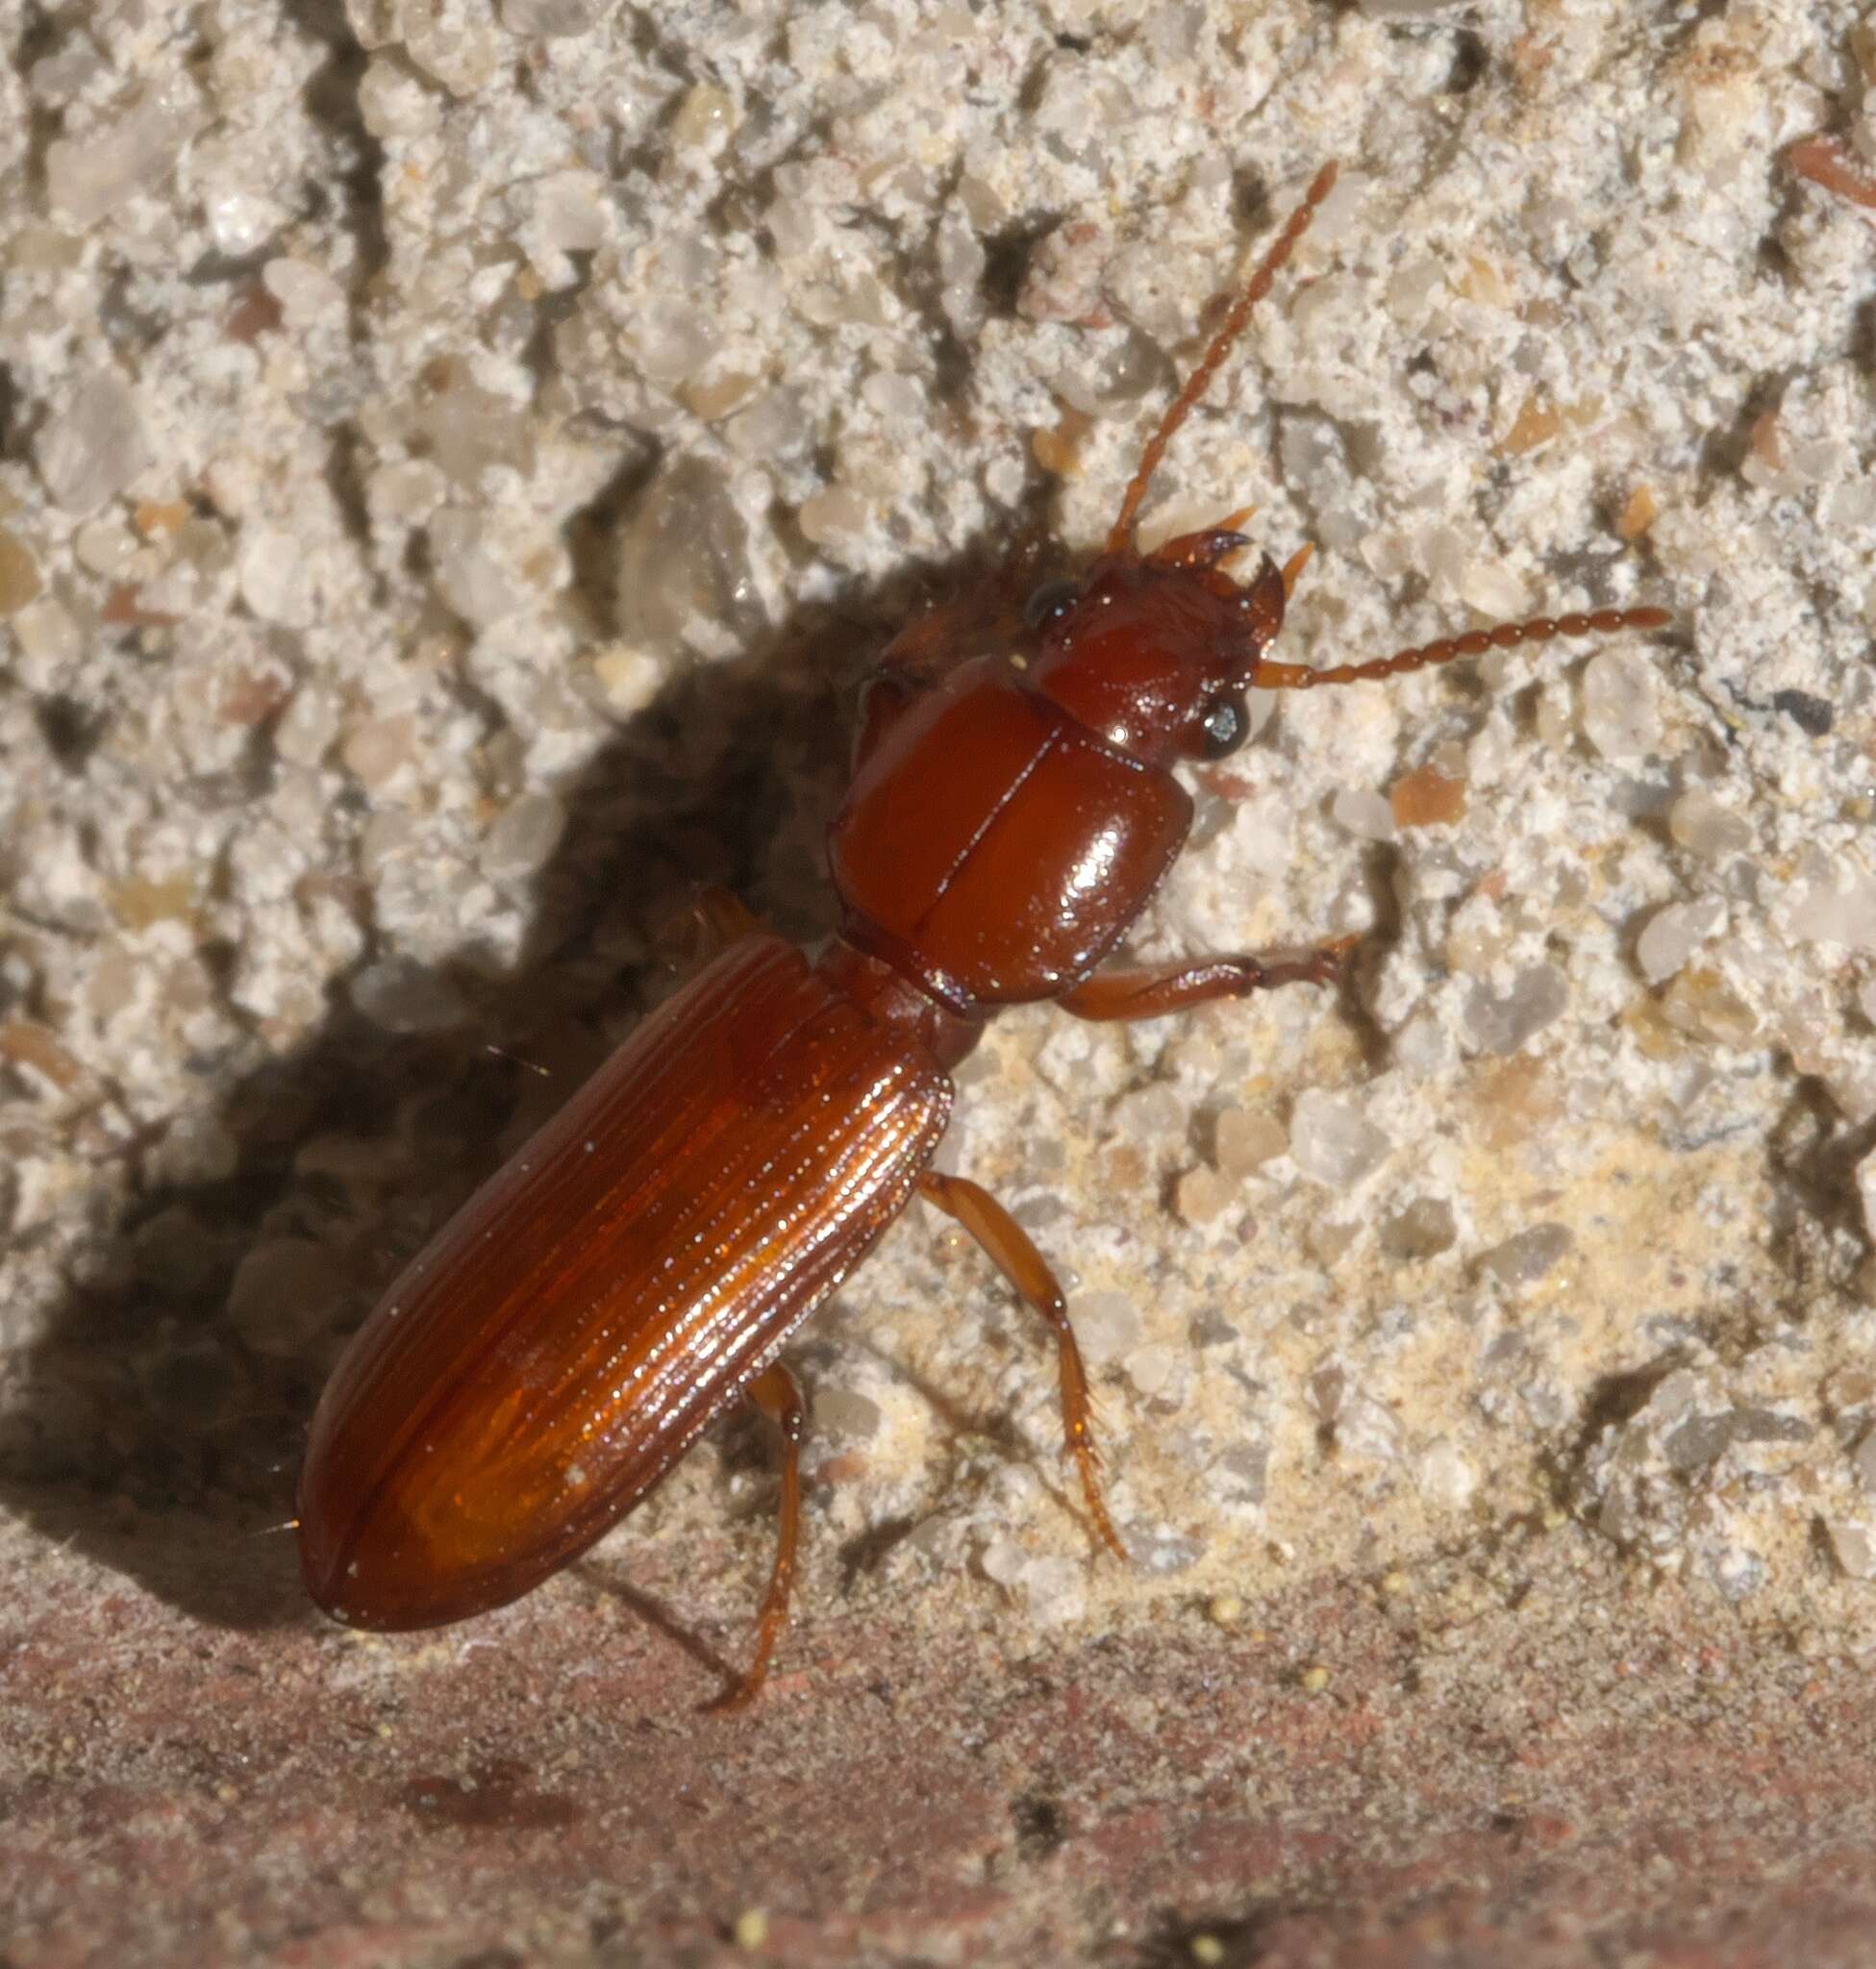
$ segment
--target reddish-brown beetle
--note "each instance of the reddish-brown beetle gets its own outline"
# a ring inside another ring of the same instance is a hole
[[[1244,692],[1371,680],[1523,642],[1664,625],[1660,609],[1603,611],[1473,632],[1376,661],[1318,670],[1265,660],[1298,561],[1239,586],[1222,565],[1248,543],[1232,521],[1140,554],[1135,520],[1161,457],[1335,182],[1333,165],[1319,173],[1147,443],[1104,550],[1078,583],[1040,589],[1025,611],[965,601],[922,618],[889,646],[866,691],[852,787],[829,833],[830,868],[844,910],[841,933],[811,955],[776,938],[726,896],[699,906],[722,948],[413,1259],[343,1356],[315,1413],[299,1493],[300,1556],[312,1596],[340,1621],[386,1631],[449,1623],[518,1598],[591,1544],[640,1500],[738,1392],[778,1427],[783,1458],[780,1537],[751,1667],[732,1701],[756,1693],[784,1625],[798,1536],[801,1397],[777,1350],[919,1194],[973,1235],[1057,1337],[1063,1427],[1098,1536],[1124,1557],[1098,1485],[1087,1382],[1059,1286],[1024,1231],[975,1183],[931,1170],[954,1095],[948,1075],[999,1008],[1051,999],[1083,1019],[1149,1018],[1286,982],[1333,980],[1348,940],[1294,961],[1229,955],[1157,972],[1101,967],[1182,849],[1193,809],[1171,765],[1229,753],[1245,733]]]

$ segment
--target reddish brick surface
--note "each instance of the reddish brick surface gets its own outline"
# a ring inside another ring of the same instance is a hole
[[[733,1939],[738,1914],[766,1916],[760,1959],[798,1965],[1095,1962],[1129,1969],[1207,1959],[1265,1969],[1412,1969],[1493,1963],[1688,1969],[1876,1962],[1876,1705],[1866,1668],[1745,1627],[1712,1601],[1638,1585],[1568,1532],[1506,1559],[1428,1568],[1386,1593],[1371,1581],[1317,1581],[1267,1598],[1222,1630],[1188,1601],[1125,1594],[1110,1621],[1048,1640],[1033,1633],[980,1583],[861,1583],[842,1601],[812,1586],[775,1683],[754,1713],[726,1719],[696,1713],[716,1685],[707,1658],[742,1643],[730,1627],[686,1628],[699,1579],[738,1577],[739,1549],[727,1534],[700,1554],[651,1542],[630,1601],[610,1588],[611,1557],[496,1617],[439,1634],[364,1641],[302,1617],[280,1554],[248,1538],[197,1539],[198,1580],[220,1581],[243,1625],[215,1625],[212,1584],[185,1610],[30,1528],[4,1537],[4,1898],[9,1969],[98,1963],[357,1965],[712,1964],[752,1959]]]

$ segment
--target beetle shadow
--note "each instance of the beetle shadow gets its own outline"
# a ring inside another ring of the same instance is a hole
[[[595,1565],[583,1558],[574,1562],[574,1568],[593,1590],[624,1607],[638,1621],[668,1642],[719,1683],[719,1693],[700,1706],[706,1707],[740,1685],[741,1675],[726,1657],[703,1640],[674,1613],[666,1604],[647,1592],[619,1579],[612,1565]]]
[[[1031,1435],[1013,1411],[1005,1408],[972,1408],[964,1395],[935,1381],[870,1336],[847,1330],[844,1344],[869,1356],[920,1398],[937,1420],[949,1461],[955,1463],[966,1458],[973,1445],[985,1446],[1003,1460],[1026,1468],[1063,1516],[1087,1533],[1096,1557],[1103,1549],[1078,1486],[1070,1483],[1065,1475],[1072,1468],[1065,1437],[1059,1431],[1051,1441],[1046,1431]],[[1051,1340],[1037,1338],[1038,1376],[1053,1385],[1057,1372]],[[856,1549],[864,1549],[864,1539],[854,1542]],[[1016,1308],[1024,1323],[1027,1309]]]
[[[205,1062],[214,1095],[135,1134],[82,1206],[102,1228],[35,1339],[11,1357],[13,1398],[0,1418],[0,1507],[197,1619],[227,1628],[264,1630],[309,1617],[290,1524],[300,1451],[317,1394],[344,1343],[399,1265],[583,1079],[641,1012],[679,982],[693,891],[707,883],[729,886],[785,935],[812,939],[835,927],[820,841],[846,783],[852,688],[889,636],[921,608],[980,584],[1009,557],[1005,531],[943,564],[907,567],[771,625],[732,659],[681,665],[645,707],[618,723],[563,796],[568,822],[551,858],[520,896],[531,926],[517,958],[500,969],[471,948],[414,982],[409,1031],[361,1012],[351,990],[363,967],[391,955],[372,937],[306,1039],[273,1058],[252,1028],[236,1063]],[[216,1143],[214,1177],[175,1181],[176,1143]],[[458,1009],[446,1022],[421,1009],[441,1003]]]

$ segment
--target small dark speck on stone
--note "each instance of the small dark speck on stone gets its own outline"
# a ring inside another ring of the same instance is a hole
[[[1813,694],[1795,688],[1787,688],[1775,692],[1771,701],[1775,709],[1788,717],[1810,735],[1819,737],[1828,735],[1834,727],[1835,709],[1828,701]]]
[[[1046,1859],[1061,1848],[1067,1836],[1063,1813],[1059,1805],[1049,1797],[1032,1795],[1016,1800],[1011,1807],[1015,1828],[1017,1850],[1023,1858],[1033,1861]]]
[[[103,719],[90,713],[74,699],[61,694],[41,698],[34,708],[45,746],[59,764],[70,772],[81,771],[102,734]]]

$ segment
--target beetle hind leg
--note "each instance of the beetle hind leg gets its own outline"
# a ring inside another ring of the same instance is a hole
[[[1101,1542],[1122,1561],[1130,1558],[1106,1508],[1099,1482],[1099,1459],[1092,1434],[1092,1401],[1087,1374],[1066,1310],[1065,1299],[1049,1266],[1025,1231],[984,1187],[968,1179],[929,1171],[920,1179],[919,1194],[960,1225],[994,1263],[1020,1297],[1049,1324],[1058,1341],[1061,1407],[1066,1450],[1075,1458],[1089,1516]]]
[[[782,1481],[776,1555],[769,1583],[761,1610],[752,1663],[739,1682],[708,1707],[718,1711],[744,1708],[765,1682],[772,1655],[786,1627],[798,1548],[801,1508],[799,1449],[805,1427],[805,1407],[798,1383],[787,1366],[776,1360],[759,1373],[745,1387],[745,1397],[775,1428],[780,1445]]]

